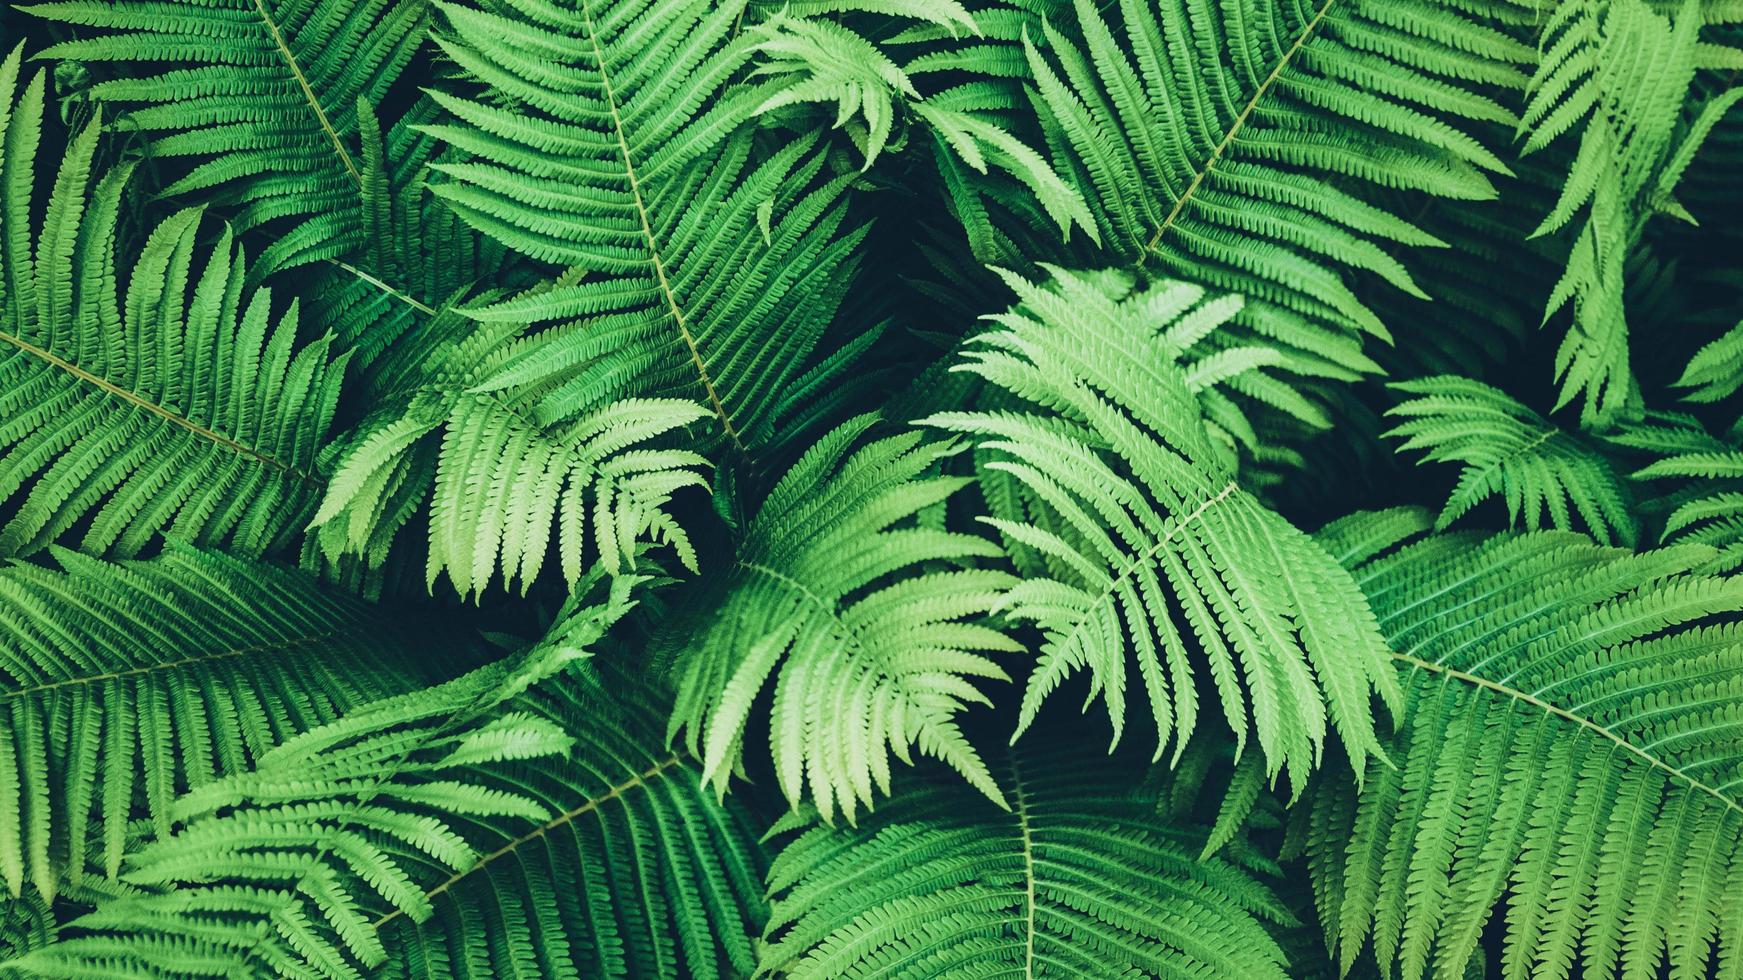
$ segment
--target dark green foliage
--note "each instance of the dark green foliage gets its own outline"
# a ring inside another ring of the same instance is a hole
[[[0,978],[468,978],[1017,977],[1743,980],[1743,218],[1743,2],[1720,0],[50,0],[0,11]]]

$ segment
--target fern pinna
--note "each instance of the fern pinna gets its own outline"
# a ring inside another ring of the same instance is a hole
[[[585,978],[1743,978],[1743,234],[1743,5],[1724,0],[49,0],[0,8],[0,977]]]

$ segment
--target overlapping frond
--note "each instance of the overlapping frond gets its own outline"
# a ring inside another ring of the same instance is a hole
[[[985,456],[982,467],[1014,477],[1030,500],[1022,510],[987,519],[1010,541],[1045,556],[1046,572],[1028,575],[1001,602],[1007,615],[1036,624],[1045,636],[1024,697],[1019,730],[1027,727],[1048,694],[1078,669],[1090,673],[1091,693],[1104,699],[1117,739],[1125,726],[1127,663],[1135,663],[1158,735],[1157,758],[1176,739],[1176,759],[1198,723],[1198,674],[1208,667],[1225,716],[1241,745],[1254,727],[1271,775],[1286,767],[1297,789],[1320,759],[1329,721],[1354,759],[1378,751],[1372,695],[1393,701],[1398,693],[1372,615],[1348,574],[1313,541],[1242,488],[1229,455],[1215,446],[1187,377],[1176,364],[1176,340],[1219,322],[1218,300],[1199,305],[1199,289],[1167,286],[1127,309],[1075,277],[1061,276],[1050,289],[1006,275],[1022,303],[994,319],[1001,328],[975,337],[959,370],[972,372],[1010,393],[1018,408],[935,414],[926,423],[972,435]]]
[[[461,596],[477,596],[499,575],[503,586],[527,589],[554,548],[565,580],[575,584],[595,558],[615,569],[629,566],[637,542],[651,539],[673,545],[687,567],[696,565],[687,535],[665,508],[673,492],[702,485],[703,456],[659,438],[708,416],[700,404],[676,398],[606,398],[571,417],[541,423],[533,401],[540,391],[496,386],[492,381],[529,341],[517,340],[518,325],[470,325],[448,309],[424,326],[432,333],[399,381],[404,386],[335,444],[333,477],[312,525],[330,558],[356,553],[377,564],[412,513],[428,501],[426,582],[432,587],[444,573]]]
[[[528,347],[499,383],[543,387],[534,410],[542,421],[563,420],[615,379],[634,377],[639,395],[679,395],[710,406],[714,439],[749,448],[766,439],[782,390],[799,376],[853,276],[863,227],[848,226],[845,194],[852,175],[828,176],[816,136],[802,136],[771,152],[760,151],[745,125],[779,81],[757,86],[739,81],[757,39],[738,29],[744,2],[587,0],[552,5],[520,0],[490,11],[446,3],[442,48],[464,71],[488,87],[489,99],[436,93],[453,120],[430,131],[475,159],[435,165],[447,177],[433,187],[465,219],[525,255],[576,266],[584,274],[541,293],[474,310],[486,321],[557,322]]]
[[[745,731],[760,693],[773,690],[768,739],[780,788],[793,805],[810,800],[827,821],[839,810],[851,819],[859,806],[890,790],[892,753],[906,763],[914,751],[943,760],[986,795],[999,799],[999,790],[956,718],[966,705],[987,700],[970,679],[1007,676],[986,653],[1019,649],[1013,641],[979,621],[998,601],[1011,576],[976,564],[999,550],[983,538],[944,529],[934,515],[968,481],[936,474],[936,466],[960,448],[909,432],[854,446],[877,419],[864,415],[826,434],[791,468],[759,506],[740,543],[735,563],[712,595],[696,603],[663,642],[655,659],[674,662],[680,691],[670,725],[704,761],[704,776],[722,788],[740,764]]]
[[[563,753],[574,741],[555,720],[513,707],[512,700],[581,658],[626,608],[630,578],[617,578],[602,601],[577,608],[534,649],[436,686],[371,702],[272,748],[250,770],[206,783],[179,798],[170,813],[177,827],[129,856],[123,878],[138,891],[110,898],[67,926],[60,940],[8,963],[26,975],[42,977],[128,976],[173,978],[275,975],[359,979],[389,956],[374,923],[394,911],[421,922],[435,911],[424,884],[412,876],[433,867],[462,872],[481,857],[455,826],[463,818],[541,821],[550,815],[544,803],[518,788],[505,788],[487,778],[498,767]]]
[[[1545,525],[1564,530],[1575,529],[1575,515],[1600,542],[1633,545],[1639,530],[1630,509],[1631,494],[1606,457],[1596,447],[1560,427],[1498,389],[1468,378],[1443,375],[1396,383],[1391,387],[1410,397],[1388,411],[1389,416],[1404,419],[1384,434],[1401,440],[1399,451],[1424,450],[1423,462],[1455,462],[1462,465],[1459,481],[1436,520],[1436,528],[1444,529],[1483,500],[1496,495],[1505,499],[1510,521],[1534,531]]]
[[[362,159],[359,106],[376,106],[424,41],[430,13],[426,0],[59,0],[28,7],[34,14],[74,26],[82,36],[46,48],[43,57],[116,66],[117,76],[96,81],[83,96],[100,104],[120,107],[119,127],[148,135],[151,156],[187,165],[160,193],[216,205],[242,231],[279,221],[280,236],[260,257],[264,272],[345,255],[362,246],[370,232],[356,204],[365,169]]]
[[[1656,458],[1630,475],[1636,480],[1656,487],[1669,487],[1665,496],[1656,502],[1664,513],[1660,534],[1661,541],[1704,544],[1717,550],[1711,568],[1725,570],[1743,566],[1743,449],[1738,448],[1739,433],[1735,428],[1723,437],[1713,435],[1694,420],[1684,416],[1664,416],[1624,427],[1609,437],[1613,442],[1645,452]]]
[[[1067,744],[1009,750],[993,771],[1011,810],[996,809],[960,784],[904,778],[901,793],[852,827],[809,826],[783,846],[768,872],[774,908],[759,975],[805,978],[864,976],[926,980],[1012,976],[1040,978],[1195,976],[1281,978],[1289,975],[1268,925],[1294,919],[1270,891],[1248,872],[1220,858],[1196,860],[1204,832],[1169,819],[1155,793],[1131,778],[1131,769],[1079,754]],[[777,830],[804,827],[805,821],[788,819]]]
[[[1319,784],[1300,825],[1326,930],[1346,968],[1367,943],[1389,976],[1462,978],[1494,909],[1503,903],[1502,977],[1657,977],[1662,964],[1675,979],[1733,975],[1743,960],[1743,930],[1734,905],[1743,856],[1736,846],[1743,821],[1743,635],[1734,614],[1743,609],[1743,582],[1691,572],[1710,556],[1706,548],[1683,545],[1634,555],[1563,531],[1500,536],[1446,533],[1399,546],[1429,523],[1421,511],[1348,517],[1321,533],[1327,547],[1350,565],[1380,619],[1407,690],[1400,734],[1391,749],[1392,767],[1371,761],[1361,786],[1334,777]]]
[[[131,556],[163,534],[256,556],[288,545],[313,512],[322,484],[314,464],[333,418],[345,359],[331,357],[326,337],[296,348],[297,308],[294,302],[274,322],[271,291],[246,289],[246,260],[227,228],[210,249],[199,244],[200,211],[183,209],[157,226],[130,261],[118,254],[117,215],[131,168],[123,167],[92,181],[99,128],[88,125],[73,138],[60,162],[40,221],[33,213],[32,192],[41,140],[44,80],[39,72],[17,96],[21,53],[15,50],[0,69],[0,124],[5,156],[0,162],[0,233],[6,244],[0,272],[0,498],[14,503],[0,534],[0,555],[30,554],[77,531],[81,550]]]
[[[1573,322],[1556,355],[1561,404],[1581,399],[1583,420],[1600,425],[1613,421],[1633,392],[1624,286],[1626,265],[1649,220],[1659,214],[1690,217],[1674,197],[1677,184],[1717,122],[1743,97],[1735,87],[1703,99],[1693,85],[1696,72],[1709,57],[1699,38],[1704,18],[1699,0],[1686,0],[1668,17],[1645,0],[1608,0],[1599,4],[1564,0],[1553,7],[1544,23],[1543,52],[1520,125],[1526,154],[1540,150],[1566,134],[1578,144],[1556,202],[1534,233],[1543,234],[1574,226],[1566,268],[1547,301],[1546,317],[1571,304]]]
[[[273,745],[371,698],[413,688],[437,676],[460,647],[412,624],[394,624],[391,614],[323,591],[299,572],[178,547],[153,560],[113,563],[57,550],[63,572],[19,563],[0,572],[0,787],[0,873],[13,896],[27,883],[52,898],[63,874],[77,875],[94,865],[113,877],[119,865],[131,819],[146,817],[154,834],[168,833],[176,795],[246,769]]]
[[[1487,174],[1507,172],[1501,159],[1460,127],[1513,117],[1491,93],[1518,89],[1532,51],[1454,5],[1393,3],[1388,0],[1322,0],[1313,4],[1121,2],[1116,12],[1079,0],[1069,11],[1026,26],[1022,43],[1034,106],[1056,166],[1090,199],[1103,243],[1118,257],[1151,265],[1167,275],[1242,294],[1249,300],[1242,321],[1302,356],[1361,368],[1360,334],[1388,332],[1347,281],[1347,273],[1367,273],[1408,293],[1421,294],[1390,249],[1440,244],[1400,215],[1372,204],[1372,189],[1393,187],[1467,202],[1495,196]]]
[[[764,860],[746,815],[735,802],[723,803],[703,785],[695,759],[663,747],[666,701],[644,682],[601,663],[602,657],[569,676],[554,679],[515,702],[515,709],[552,721],[576,740],[569,752],[504,771],[501,784],[538,801],[551,816],[530,828],[523,821],[460,819],[461,829],[483,854],[425,891],[435,914],[421,923],[396,910],[374,922],[389,955],[381,977],[490,979],[521,975],[548,980],[582,977],[744,977],[755,967],[752,942],[766,916],[761,877]]]

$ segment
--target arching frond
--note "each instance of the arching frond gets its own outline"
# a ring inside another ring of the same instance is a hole
[[[974,563],[997,555],[997,547],[977,536],[948,531],[927,517],[967,483],[964,479],[936,475],[934,466],[958,450],[909,432],[854,446],[877,419],[864,415],[823,436],[781,479],[752,517],[732,567],[713,594],[687,608],[683,623],[666,637],[655,660],[674,662],[680,690],[671,725],[704,761],[704,776],[722,788],[739,763],[745,729],[760,693],[772,688],[769,742],[780,787],[792,805],[810,799],[827,821],[840,809],[851,820],[859,806],[890,790],[890,754],[908,762],[913,751],[942,759],[988,796],[999,799],[999,790],[957,722],[966,704],[986,701],[970,678],[1006,678],[987,652],[1017,650],[1016,643],[978,621],[998,602],[1010,576]]]
[[[1056,166],[1090,198],[1102,241],[1117,257],[1151,265],[1166,274],[1246,296],[1244,323],[1291,349],[1353,368],[1361,364],[1359,334],[1387,331],[1346,282],[1346,273],[1367,273],[1408,293],[1421,294],[1389,248],[1441,244],[1399,215],[1370,204],[1363,188],[1399,188],[1468,202],[1495,196],[1487,173],[1506,173],[1503,161],[1460,127],[1513,117],[1490,93],[1518,89],[1531,50],[1450,4],[1400,4],[1386,0],[1319,0],[1313,4],[1121,2],[1116,11],[1082,0],[1025,30],[1022,46],[1036,112]]]
[[[1293,919],[1261,882],[1222,859],[1195,860],[1204,832],[1168,820],[1155,796],[1132,784],[1131,769],[1080,755],[1071,744],[1010,750],[993,771],[1011,810],[996,809],[959,784],[906,778],[900,793],[853,827],[811,826],[785,844],[769,870],[774,913],[759,975],[804,978],[867,976],[924,980],[1005,976],[1044,978],[1205,976],[1259,978],[1288,977],[1282,954],[1266,925]],[[803,820],[787,820],[779,830],[804,826]]]
[[[1733,902],[1743,854],[1735,845],[1743,826],[1743,712],[1742,582],[1692,572],[1710,553],[1695,545],[1636,554],[1600,546],[1562,531],[1496,537],[1448,533],[1397,546],[1427,526],[1425,514],[1395,513],[1349,517],[1321,533],[1327,547],[1346,561],[1373,604],[1406,687],[1406,708],[1388,766],[1373,761],[1361,787],[1333,777],[1318,784],[1301,831],[1328,936],[1347,967],[1367,943],[1391,976],[1462,978],[1494,909],[1505,902],[1501,976],[1555,980],[1575,971],[1586,979],[1656,976],[1663,961],[1674,978],[1700,978],[1735,970],[1743,938]]]
[[[240,771],[284,738],[328,721],[365,700],[416,687],[440,675],[460,645],[383,611],[323,591],[299,572],[176,547],[155,560],[114,563],[56,550],[63,572],[20,563],[0,571],[0,784],[10,787],[0,805],[0,873],[14,896],[26,881],[51,898],[62,874],[82,874],[89,862],[113,876],[118,868],[130,819],[143,815],[156,835],[168,833],[175,795]]]
[[[130,855],[123,878],[140,890],[98,903],[96,910],[70,923],[60,940],[11,961],[12,968],[37,977],[133,976],[171,978],[273,975],[359,979],[389,955],[373,924],[392,910],[421,922],[435,911],[422,883],[411,875],[430,866],[461,872],[481,856],[454,826],[460,818],[546,820],[550,815],[544,803],[518,788],[504,789],[487,778],[498,767],[566,752],[574,741],[559,723],[504,704],[578,659],[626,609],[629,580],[619,577],[599,604],[579,608],[535,649],[435,686],[369,703],[273,748],[250,770],[207,783],[177,799],[172,814],[177,830]]]
[[[214,204],[243,231],[281,220],[284,232],[261,257],[264,272],[347,254],[362,246],[370,234],[357,203],[365,171],[359,140],[359,104],[377,105],[422,43],[427,30],[428,4],[423,0],[57,0],[28,7],[36,15],[72,25],[84,35],[49,47],[43,57],[119,65],[119,77],[97,81],[85,95],[99,104],[121,106],[120,126],[150,136],[149,153],[159,159],[188,162],[188,169],[161,190],[164,195]]]
[[[754,966],[752,941],[767,914],[762,889],[763,853],[740,807],[723,803],[703,785],[695,759],[662,747],[667,702],[626,672],[600,665],[598,674],[578,673],[554,679],[513,703],[516,709],[555,723],[576,740],[569,752],[504,771],[501,784],[538,801],[551,816],[530,828],[522,821],[461,817],[459,827],[482,855],[424,891],[435,913],[422,923],[394,910],[374,922],[390,957],[380,976],[435,979],[528,976],[549,980],[582,977],[746,976]]]
[[[852,176],[824,177],[815,137],[801,137],[770,153],[759,152],[743,126],[764,99],[763,88],[735,81],[757,41],[738,27],[744,0],[718,4],[697,0],[584,0],[563,6],[515,0],[491,11],[444,3],[443,51],[491,93],[484,101],[436,93],[453,120],[430,131],[476,159],[435,165],[447,177],[433,187],[462,217],[524,255],[578,266],[586,275],[539,294],[478,309],[472,314],[488,321],[561,323],[529,344],[499,383],[542,388],[534,409],[541,422],[559,421],[581,411],[602,383],[611,390],[633,377],[637,395],[679,395],[710,406],[714,437],[745,448],[766,439],[781,390],[799,376],[854,273],[862,229],[847,226],[845,193]]]
[[[345,359],[330,357],[326,338],[296,348],[297,310],[295,302],[273,323],[271,292],[245,289],[246,259],[227,228],[210,250],[199,245],[200,211],[183,210],[156,226],[130,262],[118,255],[116,224],[128,167],[91,181],[99,128],[81,129],[61,159],[40,224],[34,221],[31,197],[41,139],[44,81],[40,72],[16,96],[21,54],[16,50],[0,69],[0,135],[4,135],[0,232],[7,246],[0,263],[0,498],[14,504],[0,533],[0,555],[29,555],[78,530],[81,550],[132,556],[164,534],[255,555],[284,548],[312,514],[322,486],[314,462],[332,421]]]
[[[686,566],[696,565],[686,533],[664,508],[673,492],[706,484],[698,470],[707,462],[695,452],[661,444],[660,437],[707,417],[706,408],[678,398],[604,398],[576,416],[542,422],[532,402],[540,390],[510,389],[493,381],[527,344],[516,324],[470,324],[445,310],[423,326],[429,334],[416,338],[396,391],[334,446],[334,472],[325,498],[311,523],[329,557],[360,553],[372,565],[380,562],[401,526],[427,499],[429,516],[426,579],[431,588],[444,573],[462,597],[479,595],[499,574],[504,587],[528,588],[554,547],[566,582],[576,583],[593,557],[616,569],[628,566],[637,541],[652,539],[673,545]]]
[[[1436,528],[1443,529],[1486,498],[1499,495],[1506,500],[1510,522],[1535,530],[1546,524],[1563,530],[1575,529],[1575,514],[1600,542],[1633,545],[1639,531],[1629,507],[1631,494],[1606,457],[1593,445],[1554,424],[1500,390],[1472,379],[1442,375],[1393,384],[1394,390],[1412,396],[1389,410],[1387,415],[1404,419],[1385,434],[1402,440],[1399,451],[1425,450],[1424,462],[1456,462],[1462,465],[1459,481],[1436,520]]]
[[[1045,638],[1024,696],[1019,731],[1027,727],[1048,694],[1077,669],[1089,671],[1092,695],[1103,697],[1117,740],[1125,725],[1127,662],[1135,661],[1159,736],[1157,758],[1174,738],[1177,758],[1198,723],[1197,677],[1208,666],[1226,718],[1241,744],[1254,726],[1271,775],[1286,767],[1297,788],[1320,759],[1329,719],[1352,758],[1378,751],[1371,698],[1377,692],[1390,703],[1397,692],[1373,618],[1351,579],[1316,543],[1242,488],[1228,455],[1214,445],[1187,377],[1176,364],[1175,340],[1219,321],[1218,300],[1198,306],[1199,290],[1167,287],[1127,310],[1068,276],[1049,289],[1006,275],[1022,304],[995,319],[1001,329],[975,337],[959,370],[973,372],[1015,397],[1020,409],[933,414],[925,423],[970,434],[989,458],[983,467],[1015,478],[1033,499],[1029,514],[987,518],[1009,540],[1046,556],[1051,573],[1027,577],[1001,603],[1008,616],[1036,623]],[[1188,650],[1189,634],[1200,648],[1201,665]]]

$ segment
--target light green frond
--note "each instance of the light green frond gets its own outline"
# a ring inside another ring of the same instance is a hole
[[[0,162],[0,234],[7,244],[0,273],[0,497],[12,503],[0,536],[0,555],[28,555],[77,532],[80,549],[131,557],[165,534],[254,556],[286,547],[313,512],[322,484],[315,464],[337,404],[345,357],[331,357],[327,337],[296,347],[297,307],[294,301],[274,320],[270,290],[248,290],[246,258],[226,227],[210,249],[199,244],[200,211],[182,210],[157,226],[136,252],[124,251],[116,227],[129,167],[92,180],[99,129],[90,125],[74,137],[54,175],[53,188],[39,221],[30,200],[41,136],[43,76],[38,73],[16,96],[21,56],[16,50],[0,69],[0,123],[5,157]]]
[[[515,702],[515,708],[557,724],[576,740],[569,752],[504,771],[501,783],[538,801],[551,816],[531,828],[521,821],[462,815],[458,824],[482,855],[424,892],[435,913],[422,923],[395,909],[374,923],[389,955],[380,977],[493,979],[521,975],[548,980],[583,977],[747,976],[754,966],[752,942],[767,915],[762,888],[763,852],[739,806],[723,804],[703,785],[696,760],[662,747],[666,702],[627,672],[600,666],[599,675],[576,673],[553,680]]]
[[[590,0],[563,7],[517,0],[490,11],[444,3],[443,51],[490,92],[483,101],[436,92],[451,120],[428,131],[475,159],[438,165],[434,191],[471,224],[526,256],[573,265],[584,274],[526,300],[512,299],[473,310],[481,320],[553,323],[495,383],[540,389],[534,410],[543,422],[568,418],[597,396],[602,378],[612,391],[633,377],[635,395],[684,397],[707,405],[715,418],[711,437],[745,449],[767,440],[781,390],[799,377],[852,279],[864,230],[847,225],[846,192],[853,175],[827,176],[816,136],[801,136],[768,153],[760,150],[744,125],[779,83],[748,84],[739,80],[758,36],[738,29],[744,2]]]
[[[707,417],[707,410],[693,402],[672,398],[609,397],[611,389],[595,386],[583,411],[556,418],[541,416],[536,403],[543,387],[514,388],[497,382],[539,338],[521,338],[519,324],[475,324],[445,309],[421,326],[430,333],[410,338],[418,358],[408,363],[397,353],[386,368],[404,367],[392,395],[334,445],[331,485],[311,523],[330,561],[355,553],[378,565],[406,521],[428,500],[426,584],[432,588],[443,574],[463,597],[479,596],[499,575],[504,588],[527,590],[554,549],[565,581],[574,584],[594,559],[615,570],[628,567],[638,541],[671,544],[682,562],[693,569],[696,561],[686,532],[665,509],[672,494],[689,487],[704,487],[702,455],[670,446],[669,435]]]
[[[462,873],[482,856],[459,828],[464,820],[518,820],[528,825],[551,817],[546,804],[520,787],[497,785],[490,777],[502,768],[567,752],[575,740],[555,720],[515,707],[514,699],[582,657],[627,607],[628,581],[618,578],[600,603],[578,608],[538,647],[443,684],[368,703],[271,749],[250,770],[206,783],[177,799],[171,813],[177,829],[129,855],[123,878],[138,891],[99,902],[95,910],[69,923],[60,940],[10,962],[9,967],[36,977],[224,977],[277,975],[350,980],[385,962],[389,953],[374,924],[394,911],[421,923],[435,912],[423,879],[431,869]]]
[[[958,452],[951,444],[925,441],[914,431],[854,446],[877,419],[864,415],[826,434],[783,476],[751,519],[732,567],[715,592],[686,609],[682,623],[662,640],[655,660],[674,663],[680,691],[670,725],[704,761],[704,776],[721,789],[740,764],[745,730],[761,693],[772,690],[768,740],[780,788],[792,805],[809,799],[828,821],[839,810],[851,820],[859,807],[890,791],[891,754],[908,763],[914,751],[943,760],[989,797],[1001,793],[959,726],[958,715],[967,705],[987,700],[970,679],[1007,677],[987,652],[1015,652],[1017,644],[981,622],[1012,581],[1007,573],[978,566],[980,560],[997,556],[997,548],[982,538],[943,529],[924,515],[944,505],[967,481],[935,474],[937,464]]]
[[[56,550],[64,572],[19,563],[0,571],[0,784],[10,787],[0,805],[0,872],[13,896],[28,882],[51,898],[62,874],[79,875],[89,866],[115,875],[132,818],[143,815],[156,835],[169,833],[175,795],[243,770],[280,740],[330,720],[361,701],[414,687],[440,674],[459,646],[412,624],[396,624],[390,614],[320,590],[299,572],[177,547],[153,560],[113,563]]]
[[[1398,451],[1426,450],[1423,462],[1457,462],[1463,466],[1458,483],[1436,520],[1436,529],[1443,529],[1486,498],[1499,495],[1506,501],[1510,523],[1535,530],[1545,525],[1566,530],[1575,529],[1575,515],[1600,542],[1633,545],[1639,529],[1630,510],[1631,494],[1606,457],[1595,446],[1564,430],[1496,388],[1467,378],[1444,375],[1393,384],[1392,389],[1411,396],[1386,413],[1402,420],[1385,435],[1402,440]]]
[[[1125,727],[1127,663],[1135,661],[1158,737],[1157,759],[1174,738],[1176,759],[1197,725],[1199,674],[1208,667],[1225,717],[1241,745],[1255,727],[1269,776],[1286,767],[1296,789],[1321,759],[1329,721],[1354,759],[1377,751],[1372,695],[1393,702],[1397,692],[1373,618],[1350,577],[1316,543],[1242,488],[1228,453],[1216,446],[1172,344],[1215,319],[1216,300],[1200,305],[1197,288],[1165,283],[1136,302],[1139,318],[1075,276],[1059,274],[1059,285],[1043,287],[1006,275],[1022,304],[994,319],[1001,328],[975,337],[959,370],[975,373],[1015,397],[1018,409],[937,413],[925,423],[972,435],[985,456],[984,469],[1012,476],[1028,500],[1026,512],[988,519],[1008,540],[1048,556],[1050,573],[1028,576],[1002,600],[1007,615],[1036,624],[1045,638],[1023,700],[1019,732],[1028,727],[1044,699],[1073,672],[1088,671],[1093,695],[1104,699],[1117,741]]]
[[[1362,274],[1416,296],[1421,293],[1392,252],[1399,246],[1440,245],[1399,214],[1373,205],[1374,189],[1399,189],[1466,202],[1495,197],[1489,175],[1507,172],[1502,160],[1466,131],[1478,122],[1512,119],[1502,97],[1522,86],[1531,51],[1476,17],[1450,6],[1373,0],[1323,0],[1309,4],[1161,2],[1096,5],[1083,0],[1056,14],[1022,21],[1020,45],[1034,109],[1055,166],[1090,199],[1102,241],[1116,258],[1147,264],[1165,274],[1247,297],[1242,323],[1273,341],[1356,370],[1362,366],[1360,334],[1388,335],[1386,328],[1352,288],[1349,274]]]
[[[1204,832],[1169,820],[1154,797],[1133,786],[1130,768],[1079,755],[1070,744],[1010,750],[993,772],[1011,810],[999,810],[958,783],[905,778],[900,793],[853,827],[809,826],[785,844],[769,870],[773,913],[759,975],[804,978],[867,976],[929,980],[993,977],[1205,977],[1280,978],[1290,975],[1267,925],[1293,918],[1261,882],[1223,859],[1195,860]],[[782,829],[804,827],[803,821],[789,820]]]
[[[1327,546],[1345,555],[1379,618],[1406,689],[1406,711],[1390,753],[1395,767],[1372,762],[1361,786],[1327,778],[1311,798],[1312,829],[1306,845],[1326,930],[1346,968],[1367,943],[1389,976],[1462,978],[1496,907],[1504,904],[1500,975],[1511,978],[1628,977],[1698,978],[1735,973],[1743,938],[1732,903],[1743,857],[1735,845],[1743,828],[1743,711],[1743,638],[1732,615],[1743,609],[1743,583],[1693,572],[1710,554],[1696,545],[1632,554],[1559,531],[1494,537],[1447,533],[1400,545],[1428,522],[1422,513],[1353,516],[1327,529]]]
[[[28,6],[30,13],[73,26],[80,36],[49,47],[41,56],[115,66],[115,76],[96,82],[85,95],[99,104],[120,107],[118,127],[148,135],[153,157],[187,163],[187,170],[160,192],[216,206],[243,231],[280,221],[282,233],[260,259],[263,272],[346,255],[361,247],[371,233],[355,205],[365,171],[360,143],[358,105],[377,105],[422,44],[427,29],[428,5],[424,0],[66,0]]]

